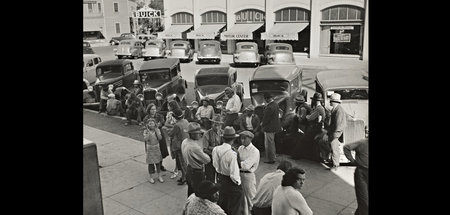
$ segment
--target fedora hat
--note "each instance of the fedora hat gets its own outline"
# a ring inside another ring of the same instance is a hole
[[[191,124],[190,122],[186,130],[184,130],[185,132],[190,133],[203,133],[203,131],[201,131],[201,127],[199,123],[195,122],[191,122]]]
[[[200,103],[204,103],[202,102],[204,101],[208,102],[209,105],[209,101],[210,102],[208,97],[205,97],[201,99],[200,102]]]
[[[176,109],[172,111],[173,115],[176,119],[178,119],[182,118],[184,114],[182,110],[180,109]]]
[[[239,137],[238,133],[237,135],[234,128],[230,126],[226,126],[224,129],[224,131],[222,137],[227,138],[235,138]]]
[[[303,95],[297,95],[295,98],[295,102],[303,102],[304,104],[305,100],[305,99]]]
[[[195,193],[195,194],[197,197],[205,199],[212,195],[220,190],[221,185],[217,183],[214,183],[208,180],[203,180],[199,185],[199,187]]]
[[[252,140],[254,138],[254,134],[252,132],[248,131],[243,131],[238,134],[241,136],[246,136],[251,138]]]
[[[223,101],[222,100],[218,100],[216,103],[216,105],[219,104],[223,104]]]
[[[191,102],[191,105],[197,104],[198,106],[198,102],[194,100],[194,101]]]
[[[330,97],[330,102],[342,103],[341,102],[341,95],[337,93],[333,93]]]
[[[214,123],[218,123],[223,124],[224,122],[222,120],[221,116],[218,114],[217,114],[213,116],[212,119],[209,120]]]
[[[316,92],[313,96],[314,97],[309,97],[313,100],[318,101],[323,101],[324,100],[321,93]]]

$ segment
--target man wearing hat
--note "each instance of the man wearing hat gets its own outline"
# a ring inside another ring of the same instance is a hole
[[[139,80],[136,79],[135,81],[134,79],[132,92],[136,93],[134,94],[136,95],[143,94],[143,87]]]
[[[192,193],[197,192],[199,184],[204,180],[205,180],[204,165],[211,162],[210,158],[207,154],[203,152],[203,143],[201,139],[203,134],[200,124],[194,122],[190,122],[186,131],[189,135],[189,138],[184,139],[181,145],[182,155],[187,165],[187,172],[188,194],[188,198]]]
[[[174,155],[176,163],[177,169],[182,171],[182,175],[181,177],[178,181],[178,185],[182,185],[186,183],[186,178],[187,166],[185,161],[183,158],[181,149],[181,145],[184,139],[188,138],[189,136],[187,132],[186,133],[189,123],[186,119],[183,118],[183,113],[181,109],[176,109],[171,111],[174,113],[172,114],[176,121],[176,122],[173,127],[168,133],[170,137],[171,141],[170,143],[170,147],[172,155]]]
[[[298,127],[304,132],[306,132],[307,127],[307,123],[306,118],[305,120],[306,115],[310,114],[312,110],[310,106],[305,102],[305,99],[303,95],[297,95],[295,98],[295,105],[296,103],[295,113],[298,117],[299,121]]]
[[[197,215],[201,214],[218,215],[226,215],[223,209],[215,203],[218,201],[219,195],[220,184],[216,184],[216,183],[206,180],[199,183],[199,189],[187,199],[183,212],[183,215]]]
[[[274,101],[273,96],[267,93],[263,95],[267,103],[266,107],[264,108],[263,117],[261,124],[264,135],[264,142],[266,157],[265,163],[274,164],[275,162],[276,151],[275,150],[275,133],[281,131],[281,124],[279,116],[279,108],[278,104]]]
[[[206,129],[207,130],[211,128],[210,120],[212,117],[214,112],[214,108],[209,104],[209,98],[207,97],[203,97],[205,98],[201,99],[202,106],[199,107],[195,115],[196,120],[198,120],[202,127]]]
[[[118,100],[116,98],[115,94],[112,93],[108,95],[108,98],[106,107],[106,111],[108,115],[123,115],[123,110],[121,102]]]
[[[335,172],[339,166],[340,151],[339,146],[340,142],[339,139],[341,137],[344,130],[347,125],[347,115],[345,111],[341,105],[340,106],[341,100],[341,95],[337,93],[333,93],[330,97],[331,114],[329,124],[327,127],[328,141],[327,145],[321,147],[323,152],[324,150],[327,158],[330,151],[331,152],[332,165],[329,169]],[[331,146],[331,150],[330,149]]]
[[[251,142],[254,137],[253,133],[249,131],[243,131],[239,133],[241,142],[242,145],[238,148],[238,154],[240,162],[240,174],[242,182],[242,186],[244,195],[244,214],[247,215],[251,214],[252,207],[253,205],[252,201],[256,193],[256,181],[255,172],[259,166],[260,154],[259,150]]]
[[[218,182],[221,186],[219,193],[219,199],[218,203],[225,212],[229,215],[239,215],[243,213],[243,208],[244,198],[239,169],[238,158],[237,152],[235,152],[232,148],[235,138],[240,137],[235,132],[234,128],[230,126],[226,126],[222,136],[224,144],[214,147],[212,154],[213,166],[215,167],[218,177]]]
[[[235,122],[239,117],[238,113],[241,109],[242,103],[238,95],[236,95],[236,94],[232,88],[228,87],[225,89],[225,93],[228,97],[229,98],[223,111],[225,114],[224,126],[233,126],[237,131],[238,129],[237,123],[235,126]]]
[[[214,113],[217,114],[221,115],[222,113],[223,106],[223,102],[222,100],[218,100],[216,103],[215,107],[214,108]]]
[[[190,110],[191,110],[192,115],[193,115],[195,116],[199,107],[198,102],[194,100],[194,101],[191,102]]]
[[[223,131],[222,127],[223,123],[220,115],[214,115],[212,119],[210,120],[212,124],[211,129],[207,130],[204,134],[203,139],[203,146],[204,152],[210,156],[212,159],[212,150],[217,146],[222,144],[221,136],[223,135]],[[215,182],[216,178],[216,171],[214,167],[211,162],[205,165],[205,170],[206,180],[208,180],[212,182]]]

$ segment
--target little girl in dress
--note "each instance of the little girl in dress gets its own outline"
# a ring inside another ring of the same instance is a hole
[[[162,183],[164,182],[160,174],[160,163],[162,159],[161,151],[160,150],[159,141],[162,137],[161,132],[157,126],[155,120],[151,118],[151,119],[148,120],[148,123],[145,130],[144,131],[144,137],[146,153],[146,162],[148,165],[148,169],[150,176],[149,182],[153,184],[155,182],[153,178],[153,176],[155,172],[155,167],[158,176],[158,180]]]

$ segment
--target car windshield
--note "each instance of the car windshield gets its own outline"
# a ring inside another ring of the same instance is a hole
[[[101,67],[96,67],[97,75],[114,74],[122,74],[123,68],[122,66],[105,66]]]
[[[329,90],[329,94],[331,95],[333,93],[337,93],[341,95],[341,100],[354,100],[352,99],[361,100],[368,100],[369,95],[368,94],[368,89],[340,89],[338,90]]]
[[[196,81],[198,86],[215,85],[228,85],[228,76],[220,75],[216,75],[214,76],[200,76],[196,77]]]
[[[207,44],[203,44],[202,47],[215,47],[216,45],[215,44],[211,44],[205,43]]]
[[[169,72],[167,69],[162,69],[160,70],[154,70],[146,71],[142,72],[142,70],[139,75],[142,83],[143,83],[145,87],[146,85],[149,86],[154,87],[159,86],[165,83],[170,81],[170,77]]]
[[[289,88],[289,82],[287,81],[279,81],[269,80],[265,80],[263,81],[255,81],[251,82],[251,93],[257,93],[263,91],[283,91],[288,92]]]
[[[289,47],[283,46],[276,46],[276,48],[274,49],[279,50],[289,50]]]
[[[179,43],[177,44],[173,44],[174,47],[184,47],[184,44]]]
[[[155,46],[159,44],[159,43],[152,42],[148,42],[147,45],[148,46],[152,45]]]
[[[243,45],[239,47],[242,49],[254,49],[254,46],[252,45]]]
[[[124,41],[120,42],[120,45],[131,45],[131,42],[127,41]]]

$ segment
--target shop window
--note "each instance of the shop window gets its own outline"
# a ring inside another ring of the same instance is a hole
[[[93,4],[92,3],[88,3],[88,13],[93,13]]]
[[[98,12],[101,13],[101,3],[98,3]]]
[[[114,12],[119,12],[119,7],[118,3],[114,3]]]
[[[117,32],[119,35],[120,31],[120,23],[115,23],[116,34]]]
[[[172,24],[193,24],[193,16],[191,14],[183,12],[179,12],[181,13],[177,13],[173,15],[172,16]]]
[[[328,8],[322,11],[322,19],[323,21],[344,20],[354,20],[361,21],[363,16],[363,10],[364,9],[353,6],[337,6],[329,8]]]
[[[226,23],[226,17],[225,13],[218,11],[210,11],[201,15],[202,17],[202,23]]]
[[[275,21],[278,22],[292,22],[305,21],[309,21],[309,11],[306,10],[301,8],[284,8],[286,9],[282,9],[275,12]]]

